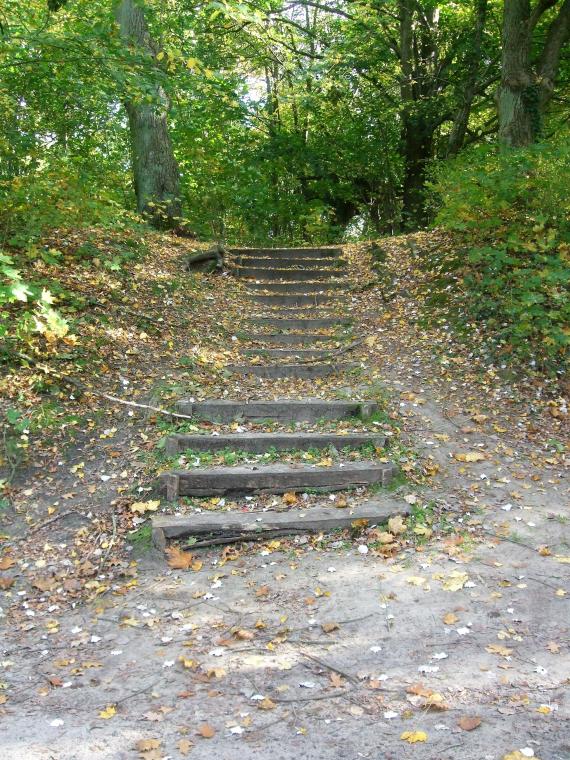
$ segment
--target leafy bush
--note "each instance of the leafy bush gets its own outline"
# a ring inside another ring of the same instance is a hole
[[[489,337],[492,355],[504,361],[524,361],[543,371],[561,371],[570,338],[570,303],[568,297],[570,271],[570,139],[562,134],[556,142],[538,144],[527,149],[503,151],[487,146],[477,148],[440,168],[432,187],[440,206],[435,222],[453,233],[454,249],[431,254],[428,265],[437,275],[428,301],[439,312],[472,334],[480,326]]]

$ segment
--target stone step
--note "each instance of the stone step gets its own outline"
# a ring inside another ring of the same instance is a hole
[[[246,286],[248,290],[256,292],[261,291],[273,292],[281,294],[310,294],[323,293],[329,291],[338,291],[346,289],[346,284],[337,282],[301,282],[297,283],[293,282],[259,283],[247,282]]]
[[[273,493],[278,494],[293,491],[316,490],[325,492],[375,484],[387,485],[393,477],[396,467],[391,463],[384,463],[376,461],[367,461],[333,465],[329,467],[319,467],[308,465],[292,465],[282,464],[257,466],[253,465],[234,467],[217,467],[167,472],[162,474],[161,478],[166,487],[168,500],[173,500],[181,496],[212,496],[228,494]]]
[[[300,334],[272,333],[262,334],[247,334],[242,336],[242,340],[257,343],[282,344],[285,345],[305,345],[309,344],[335,341],[336,337],[331,335],[311,334]]]
[[[197,402],[183,399],[177,402],[176,409],[179,413],[197,419],[220,423],[230,423],[236,420],[259,422],[270,420],[281,422],[316,422],[320,420],[343,420],[355,417],[364,419],[377,412],[377,403],[369,401],[330,401],[310,398],[306,399],[280,399],[268,401],[255,401],[245,402],[234,400],[209,400]]]
[[[328,304],[334,302],[335,295],[316,294],[314,295],[254,295],[250,296],[251,300],[257,303],[272,307],[316,306],[324,304]]]
[[[346,278],[346,270],[338,269],[311,269],[307,270],[299,269],[287,269],[260,267],[236,267],[233,270],[233,275],[243,279],[253,279],[263,281],[276,281],[280,280],[289,281],[317,281],[328,280],[331,278]]]
[[[329,350],[321,349],[293,349],[271,348],[253,348],[249,349],[242,349],[241,352],[244,356],[259,356],[277,359],[281,358],[286,359],[296,358],[301,359],[314,359],[326,357],[330,357],[331,352],[335,350],[334,348]]]
[[[304,330],[332,328],[341,326],[348,327],[352,326],[352,319],[337,316],[321,318],[297,318],[283,317],[261,316],[252,316],[248,320],[251,324],[287,330],[294,329]]]
[[[339,257],[342,253],[342,248],[233,248],[229,250],[233,255],[240,256],[249,256],[266,257],[279,259],[284,258],[323,258],[325,259]]]
[[[229,538],[242,537],[246,540],[268,540],[271,536],[287,534],[300,534],[328,532],[341,528],[350,528],[354,523],[371,526],[384,524],[393,516],[400,515],[404,516],[410,513],[409,505],[384,497],[380,497],[343,509],[332,506],[317,506],[309,508],[295,508],[284,511],[273,510],[245,512],[235,511],[208,511],[187,514],[179,513],[159,515],[155,514],[151,518],[153,543],[160,550],[164,551],[168,539],[180,539],[190,536],[197,536]]]
[[[295,268],[306,269],[321,269],[323,264],[323,259],[315,258],[298,258],[282,257],[277,261],[274,259],[264,258],[253,255],[251,256],[241,256],[238,261],[239,266],[247,268],[253,267],[274,268],[276,264],[280,270],[285,269],[290,271]],[[346,262],[341,259],[334,259],[334,267],[336,271],[345,271],[346,267]],[[332,263],[332,259],[326,263]]]
[[[292,364],[270,365],[227,365],[225,369],[234,374],[245,376],[252,375],[262,378],[273,379],[282,378],[303,379],[307,379],[319,377],[326,377],[336,373],[348,371],[360,365],[349,363],[322,364],[317,363],[313,364]]]
[[[280,451],[317,449],[321,450],[333,447],[338,451],[348,448],[355,449],[365,445],[371,445],[381,449],[385,444],[385,436],[372,433],[351,433],[344,435],[328,433],[236,433],[215,436],[207,435],[173,434],[166,439],[164,452],[170,456],[175,456],[185,451],[209,452],[229,450],[236,451],[244,451],[257,454],[265,453],[272,449]]]

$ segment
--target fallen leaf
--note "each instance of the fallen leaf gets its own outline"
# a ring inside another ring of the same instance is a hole
[[[12,587],[16,579],[8,577],[3,577],[1,578],[0,579],[0,590],[6,591]]]
[[[185,756],[188,754],[193,745],[193,743],[187,739],[183,737],[178,743],[178,749],[181,754]]]
[[[459,618],[458,617],[455,613],[451,612],[448,612],[443,618],[443,620],[444,624],[449,625],[453,625],[458,622]]]
[[[466,453],[457,453],[453,454],[454,458],[458,461],[465,462],[476,462],[486,460],[486,455],[481,452],[470,452]]]
[[[285,493],[284,493],[282,498],[283,502],[287,505],[294,505],[298,503],[298,498],[294,492],[287,492]]]
[[[332,687],[336,688],[340,688],[344,686],[344,681],[341,675],[337,673],[333,672],[329,675],[330,682]]]
[[[510,656],[513,650],[509,648],[499,644],[491,644],[485,647],[487,652],[500,655],[506,657]]]
[[[6,570],[12,567],[16,564],[16,562],[12,557],[8,556],[3,556],[5,557],[0,558],[0,570]]]
[[[406,531],[407,527],[403,519],[400,515],[392,517],[388,520],[388,529],[392,534],[396,535],[400,535]]]
[[[215,729],[209,724],[205,723],[198,727],[197,733],[204,738],[210,739],[216,734]]]
[[[259,709],[269,711],[267,710],[272,710],[276,707],[276,703],[272,701],[269,697],[266,697],[258,703],[258,707]]]
[[[255,635],[253,632],[245,629],[238,629],[233,635],[238,639],[246,641],[250,641],[254,639]]]
[[[547,645],[547,649],[552,653],[557,655],[560,651],[560,645],[555,642],[549,642]]]
[[[339,624],[335,622],[330,622],[326,623],[323,623],[321,626],[322,630],[326,633],[330,633],[334,631],[339,629]]]
[[[442,581],[442,585],[445,590],[453,592],[462,589],[464,585],[468,580],[468,576],[467,573],[458,571],[453,571],[446,576]]]
[[[103,710],[99,712],[99,717],[106,720],[112,718],[116,713],[116,705],[110,704]]]
[[[161,743],[160,740],[154,739],[143,739],[136,742],[135,749],[140,753],[147,753],[153,750],[159,749]]]
[[[467,731],[471,731],[481,725],[481,718],[474,716],[464,716],[459,719],[457,725],[463,730]]]
[[[375,537],[379,542],[384,545],[392,543],[395,539],[394,535],[389,532],[381,532]]]
[[[130,508],[131,512],[140,514],[144,514],[145,512],[156,511],[160,505],[160,500],[151,500],[146,502],[136,502],[131,504]]]
[[[423,731],[406,731],[401,734],[400,739],[404,740],[410,743],[424,742],[427,741],[428,737],[427,733]]]
[[[166,553],[169,557],[168,562],[169,567],[173,569],[181,569],[185,570],[190,569],[194,561],[192,553],[180,549],[180,548],[174,546],[166,548]]]
[[[269,586],[265,585],[260,587],[256,590],[255,595],[258,597],[264,597],[268,595],[270,591]]]

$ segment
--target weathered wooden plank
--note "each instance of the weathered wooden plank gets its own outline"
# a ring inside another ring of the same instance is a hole
[[[272,307],[278,307],[313,306],[332,303],[335,299],[334,295],[322,294],[318,293],[311,295],[292,294],[290,295],[249,295],[250,299],[256,303]]]
[[[352,319],[338,316],[317,318],[298,318],[271,316],[259,316],[257,317],[250,317],[248,321],[253,324],[261,326],[267,326],[274,327],[285,330],[292,329],[311,329],[332,328],[340,326],[348,327],[352,325]]]
[[[346,270],[332,269],[333,268],[324,269],[311,269],[307,270],[260,267],[247,267],[237,267],[233,269],[233,274],[238,277],[244,279],[250,278],[265,281],[315,281],[328,280],[331,278],[346,278]]]
[[[168,436],[165,445],[165,453],[170,456],[174,456],[184,451],[222,451],[228,449],[260,454],[272,449],[280,451],[295,450],[307,450],[311,448],[324,449],[332,446],[340,451],[345,448],[357,448],[369,444],[381,449],[385,444],[385,436],[373,433],[349,433],[345,435],[339,435],[332,433],[238,433],[218,435],[196,435],[179,433]]]
[[[253,375],[264,378],[273,379],[277,378],[308,379],[316,377],[326,377],[335,373],[346,372],[360,365],[352,363],[338,363],[322,364],[316,363],[314,364],[302,364],[262,365],[229,365],[225,368],[230,372],[240,375]]]
[[[213,512],[190,514],[158,515],[152,516],[153,539],[158,548],[164,548],[167,539],[179,539],[190,536],[210,535],[223,536],[236,535],[236,540],[248,540],[247,534],[258,535],[265,532],[280,531],[299,534],[313,532],[329,532],[335,529],[350,527],[355,520],[367,520],[370,526],[384,523],[392,516],[409,514],[410,506],[393,499],[387,498],[370,500],[351,508],[340,509],[333,507],[311,507],[304,509],[291,509],[283,512],[271,511],[245,513],[239,512]]]
[[[176,405],[178,411],[183,414],[205,420],[224,423],[239,419],[258,421],[268,420],[285,421],[302,421],[313,422],[323,419],[346,419],[352,417],[368,417],[377,411],[377,403],[372,401],[330,401],[310,399],[279,399],[268,401],[263,400],[247,402],[225,399],[196,402],[185,400],[178,401]]]
[[[248,465],[236,467],[221,467],[199,468],[188,470],[178,470],[162,473],[161,478],[167,489],[167,498],[171,500],[181,496],[212,496],[228,494],[253,493],[284,493],[288,491],[318,490],[331,491],[377,483],[387,486],[396,470],[395,464],[376,461],[368,461],[333,465],[329,467],[284,464],[268,465]]]

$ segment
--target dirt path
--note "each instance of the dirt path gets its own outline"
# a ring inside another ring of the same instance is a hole
[[[382,496],[411,506],[410,539],[398,538],[396,551],[387,551],[375,533],[278,539],[236,551],[217,548],[200,552],[201,567],[193,571],[170,570],[161,552],[145,551],[136,556],[136,584],[109,578],[113,565],[91,580],[110,590],[73,609],[35,603],[25,594],[7,601],[19,605],[3,639],[0,744],[6,757],[45,760],[217,757],[335,760],[342,758],[517,759],[565,760],[570,757],[570,658],[568,482],[564,479],[562,458],[529,435],[527,420],[509,407],[507,393],[497,380],[487,395],[469,382],[462,388],[463,373],[443,371],[413,327],[387,325],[381,306],[355,294],[347,303],[363,336],[376,336],[355,358],[366,362],[366,376],[353,380],[353,393],[366,395],[365,388],[380,386],[401,432],[399,447],[391,451],[411,477],[395,494]],[[71,534],[40,532],[42,541],[72,540]],[[345,388],[345,380],[321,387],[323,396]],[[290,397],[306,391],[305,380],[287,387]],[[259,384],[250,384],[246,395],[259,398]],[[134,553],[120,560],[128,567]],[[277,396],[286,388],[275,383]]]

